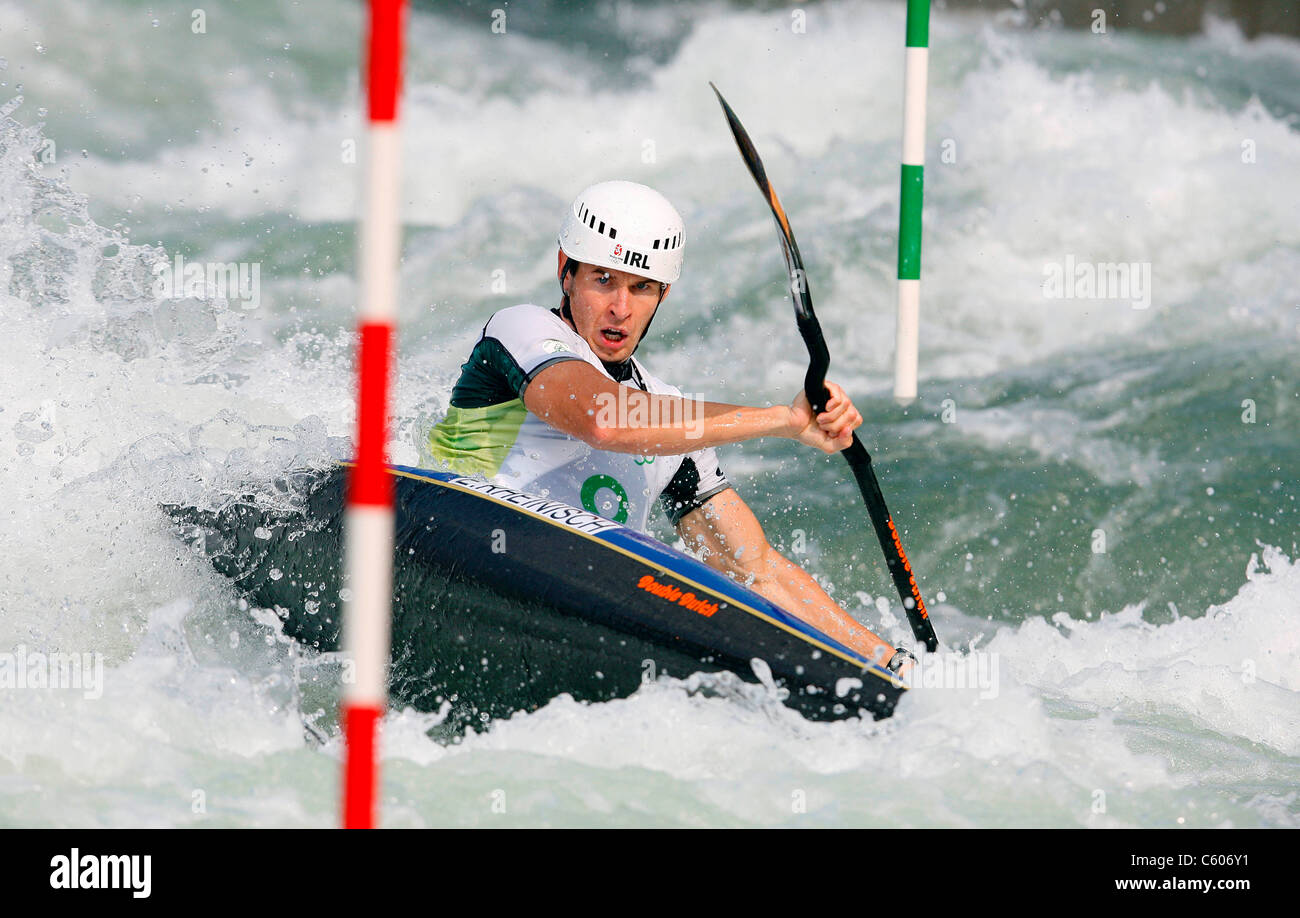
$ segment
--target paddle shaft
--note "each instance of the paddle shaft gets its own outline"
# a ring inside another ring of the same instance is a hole
[[[809,353],[810,361],[805,380],[805,394],[815,414],[824,411],[829,395],[824,383],[829,364],[829,353],[822,330],[813,310],[805,273],[792,230],[751,139],[717,88],[710,84],[717,95],[742,156],[752,176],[767,199],[776,221],[789,274],[798,327]],[[869,453],[854,432],[852,444],[842,452],[854,475],[915,637],[931,652],[937,651],[938,642],[923,599],[875,475]]]
[[[929,653],[937,650],[937,638],[914,575],[875,475],[870,455],[855,432],[850,446],[841,452],[849,465],[866,506],[892,578],[902,600],[915,637],[924,643]],[[824,383],[829,363],[829,352],[818,322],[811,312],[811,298],[808,294],[808,316],[798,316],[797,323],[810,355],[810,364],[805,380],[805,393],[815,413],[821,413],[830,397]]]

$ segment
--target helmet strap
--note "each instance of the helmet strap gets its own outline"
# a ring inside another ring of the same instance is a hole
[[[562,273],[561,280],[561,284],[563,296],[561,307],[561,316],[574,325],[570,303],[570,295],[564,291],[563,284],[563,280],[571,274],[576,278],[579,263],[571,257],[566,256],[566,261]]]

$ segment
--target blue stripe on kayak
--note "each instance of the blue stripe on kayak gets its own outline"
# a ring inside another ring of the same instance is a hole
[[[640,531],[614,523],[612,528],[600,533],[581,533],[642,558],[649,563],[683,579],[690,579],[728,599],[737,605],[746,606],[813,641],[827,646],[867,668],[875,670],[892,683],[894,676],[887,669],[841,643],[757,593],[737,583],[719,571],[696,559],[679,551]],[[461,475],[409,466],[389,465],[390,470],[407,475],[453,484]],[[546,518],[517,508],[518,512],[541,519]]]

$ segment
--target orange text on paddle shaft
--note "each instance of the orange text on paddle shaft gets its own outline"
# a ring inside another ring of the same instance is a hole
[[[896,529],[890,516],[887,520],[888,528],[891,534],[893,542],[905,569],[908,575],[909,583],[914,600],[922,618],[928,618],[928,612],[922,599],[908,560],[904,552]]]
[[[712,616],[718,609],[719,605],[696,597],[694,593],[682,591],[668,584],[664,584],[657,581],[650,575],[643,575],[638,582],[638,587],[664,599],[675,602],[679,605],[696,612],[706,617]]]

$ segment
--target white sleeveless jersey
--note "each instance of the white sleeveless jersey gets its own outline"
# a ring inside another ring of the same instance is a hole
[[[641,456],[599,450],[550,426],[524,407],[523,393],[541,371],[562,360],[583,360],[617,383],[584,339],[556,314],[537,305],[523,304],[499,310],[488,321],[455,388],[447,417],[432,429],[428,446],[434,460],[460,474],[482,474],[494,483],[577,506],[645,532],[653,504],[660,501],[673,523],[729,486],[711,447],[681,455]],[[631,357],[632,377],[623,383],[656,394],[681,396],[680,390],[647,372],[637,359]]]

